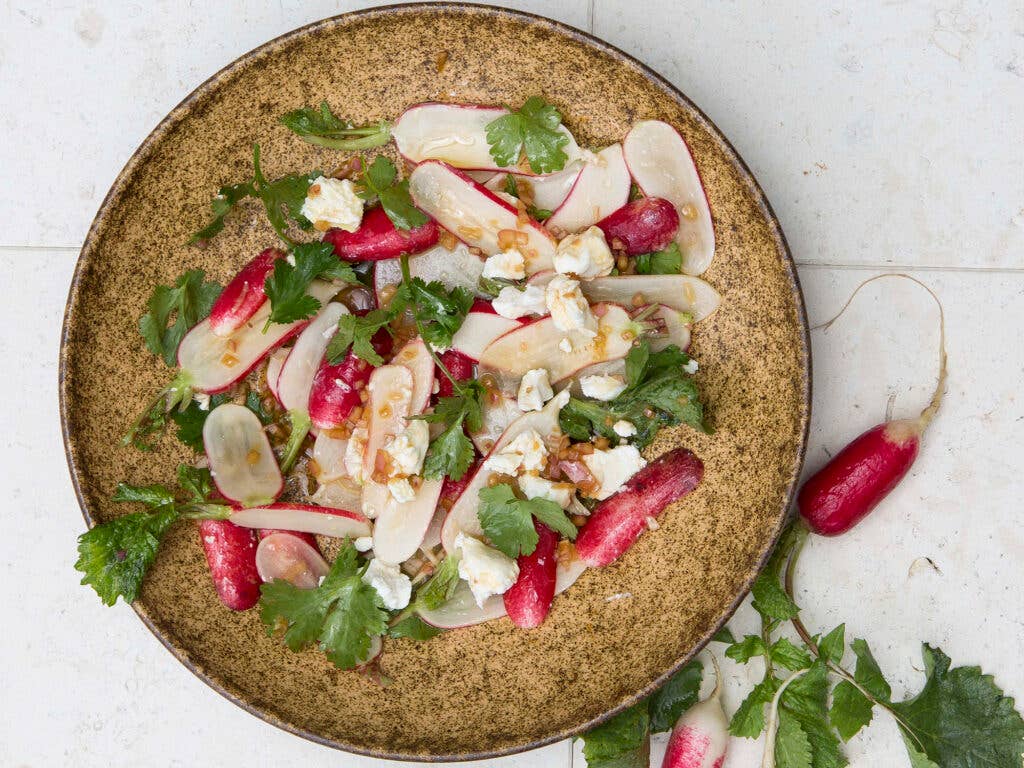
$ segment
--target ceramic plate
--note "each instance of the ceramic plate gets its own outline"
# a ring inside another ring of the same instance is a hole
[[[169,650],[210,686],[267,722],[330,746],[379,757],[436,760],[481,758],[532,748],[578,733],[643,697],[703,646],[745,595],[780,531],[802,462],[809,415],[810,364],[805,315],[795,270],[777,221],[747,167],[710,121],[669,83],[627,55],[575,29],[527,14],[478,6],[440,4],[395,6],[347,14],[308,26],[265,44],[216,74],[176,107],[139,148],[111,188],[87,236],[70,292],[61,351],[61,410],[68,460],[83,511],[90,524],[124,513],[108,499],[117,482],[170,482],[177,462],[191,458],[170,436],[149,454],[118,445],[133,417],[172,374],[144,350],[136,325],[152,287],[199,266],[223,282],[254,254],[277,241],[258,209],[247,206],[205,250],[184,245],[189,234],[207,220],[210,198],[220,184],[249,178],[252,142],[260,142],[268,178],[301,169],[336,167],[339,155],[298,141],[276,121],[287,110],[328,99],[339,113],[358,121],[393,118],[408,104],[427,100],[516,104],[539,92],[558,105],[581,145],[598,147],[620,139],[634,120],[657,117],[678,127],[689,143],[707,189],[717,233],[717,256],[705,276],[724,296],[720,311],[697,327],[693,352],[716,433],[706,437],[686,428],[664,431],[648,452],[653,456],[679,444],[691,447],[707,465],[701,489],[665,512],[658,532],[644,536],[616,565],[587,573],[555,602],[549,618],[539,630],[519,631],[506,619],[445,634],[427,643],[390,641],[382,663],[388,687],[333,668],[319,652],[293,653],[265,635],[255,610],[238,615],[221,607],[214,593],[196,531],[183,524],[170,533],[134,609]],[[447,52],[447,65],[438,73],[440,52]]]

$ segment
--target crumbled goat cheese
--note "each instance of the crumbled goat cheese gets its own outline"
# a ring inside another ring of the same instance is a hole
[[[612,428],[615,433],[621,437],[626,438],[634,436],[637,434],[637,428],[633,423],[625,420],[620,420],[615,422]]]
[[[611,375],[592,375],[581,378],[580,383],[583,394],[588,397],[603,401],[609,401],[615,398],[625,390],[627,385],[623,377]]]
[[[524,256],[514,248],[490,256],[485,260],[481,277],[511,280],[520,280],[526,277]]]
[[[517,401],[519,408],[523,411],[538,411],[542,409],[544,403],[552,398],[554,394],[549,381],[549,374],[545,368],[528,370],[522,379],[518,391]]]
[[[686,364],[682,368],[684,372],[690,375],[694,375],[699,369],[698,361],[692,358],[690,358]]]
[[[419,419],[409,420],[404,430],[393,438],[385,445],[384,450],[391,458],[391,467],[390,476],[395,477],[416,475],[421,472],[425,455],[429,444],[429,427],[425,421]]]
[[[362,581],[375,589],[380,596],[386,608],[390,610],[400,610],[408,606],[411,597],[412,587],[410,578],[400,570],[398,565],[388,564],[374,557],[370,562],[362,577]]]
[[[358,552],[366,552],[372,549],[373,545],[373,541],[372,537],[367,536],[365,537],[358,537],[353,541],[354,546]]]
[[[362,219],[364,202],[356,193],[352,181],[347,179],[337,179],[320,176],[311,183],[300,213],[320,230],[326,225],[352,232],[358,229]]]
[[[546,303],[544,290],[537,286],[527,285],[523,290],[510,286],[503,287],[497,297],[493,298],[492,305],[496,313],[503,317],[510,319],[516,319],[528,315],[546,315],[548,311]]]
[[[563,337],[560,341],[558,345],[559,350],[566,354],[572,353],[573,349],[571,340],[567,337]]]
[[[543,468],[548,452],[541,436],[532,428],[518,435],[506,446],[499,452],[486,459],[485,466],[489,469],[500,474],[515,475],[519,470],[528,471],[539,470]]]
[[[596,226],[591,226],[585,231],[568,236],[559,242],[554,257],[554,267],[557,272],[563,274],[571,274],[584,280],[610,275],[615,265],[615,261],[601,229]]]
[[[525,474],[518,477],[518,485],[525,496],[530,499],[538,498],[551,501],[566,509],[570,506],[576,487],[570,483],[558,483],[536,475]]]
[[[366,480],[363,476],[363,459],[368,439],[368,430],[364,427],[358,427],[352,432],[347,445],[343,461],[346,472],[356,482],[361,484]]]
[[[602,501],[620,490],[626,481],[647,464],[635,446],[623,445],[607,450],[596,450],[589,454],[582,456],[582,460],[599,484],[598,488],[591,496]]]
[[[455,538],[454,549],[461,554],[458,567],[459,576],[467,582],[477,603],[480,608],[489,597],[505,593],[517,580],[519,573],[518,563],[496,549],[488,546],[478,540],[460,532]]]
[[[555,326],[562,331],[576,331],[590,337],[596,336],[598,324],[590,309],[589,304],[580,289],[579,282],[563,275],[557,275],[548,283],[545,293],[545,300]]]
[[[399,503],[406,503],[415,500],[415,491],[407,477],[391,478],[387,484],[388,490],[395,501]]]

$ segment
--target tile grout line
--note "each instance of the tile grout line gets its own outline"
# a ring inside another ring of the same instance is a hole
[[[587,21],[588,25],[588,30],[591,35],[595,34],[595,24],[596,0],[589,0],[588,7]]]

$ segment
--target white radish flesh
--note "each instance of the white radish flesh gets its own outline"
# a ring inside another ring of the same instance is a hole
[[[414,382],[412,372],[403,365],[385,365],[374,370],[367,385],[369,396],[366,406],[368,417],[368,434],[363,461],[363,478],[371,478],[375,471],[378,451],[383,448],[387,439],[396,435],[402,431],[411,412]]]
[[[721,675],[716,658],[712,656],[716,674],[716,686],[710,697],[685,711],[674,726],[662,763],[662,768],[721,768],[726,754],[729,740],[729,722],[720,702],[721,684]]]
[[[581,283],[581,290],[590,302],[612,302],[634,307],[634,299],[639,298],[643,304],[658,303],[690,314],[695,322],[704,319],[716,310],[721,302],[721,297],[711,285],[699,278],[686,275],[632,275],[601,277]]]
[[[391,365],[400,365],[408,368],[413,378],[412,396],[410,403],[410,415],[419,415],[427,408],[433,388],[435,379],[435,362],[425,342],[419,337],[406,344],[396,353],[391,361]]]
[[[594,224],[623,206],[628,201],[631,183],[630,174],[625,162],[621,144],[614,144],[598,153],[595,159],[586,163],[564,201],[544,224],[551,231],[568,233],[580,231]]]
[[[274,398],[280,403],[280,398],[277,386],[278,380],[285,361],[289,354],[290,350],[283,348],[279,348],[272,353],[268,360],[266,372],[266,378],[267,386]]]
[[[563,170],[555,173],[543,176],[521,176],[513,175],[519,185],[524,185],[528,186],[533,207],[553,212],[565,201],[579,176],[583,167],[583,161],[575,161],[567,164]],[[493,191],[504,191],[508,174],[498,173],[485,182],[485,186]]]
[[[282,367],[276,383],[278,397],[284,408],[290,411],[307,411],[313,379],[319,368],[328,344],[337,328],[338,321],[341,316],[349,313],[345,306],[337,302],[333,302],[326,305],[299,335]]]
[[[485,487],[493,474],[492,470],[485,468],[485,462],[479,466],[477,471],[449,512],[442,528],[442,544],[447,552],[453,552],[455,539],[460,532],[477,537],[482,537],[483,533],[477,514],[479,503],[479,491]],[[564,392],[557,395],[545,405],[542,410],[527,413],[511,424],[492,449],[491,454],[500,450],[521,434],[533,430],[554,444],[561,435],[558,419],[559,412],[569,399],[569,394]]]
[[[212,410],[204,422],[203,433],[204,446],[213,479],[220,493],[227,499],[244,507],[251,507],[270,503],[279,495],[283,487],[283,480],[275,456],[261,424],[255,413],[243,406],[232,403],[226,403]]]
[[[642,121],[632,126],[623,143],[625,160],[635,181],[647,196],[663,198],[674,204],[679,214],[680,224],[676,239],[683,256],[682,271],[691,275],[701,275],[710,265],[714,256],[715,238],[710,207],[697,168],[687,145],[675,128],[661,121]]]
[[[485,262],[480,257],[470,252],[465,243],[458,243],[454,249],[450,250],[443,245],[437,245],[419,254],[409,257],[410,277],[419,277],[426,282],[439,281],[450,290],[461,286],[475,295]],[[386,295],[386,287],[400,285],[402,278],[399,259],[390,259],[375,262],[374,285],[379,306],[385,306],[388,302],[383,300]]]
[[[298,537],[287,533],[273,533],[261,539],[256,552],[256,567],[262,581],[284,580],[301,589],[313,589],[319,584],[319,580],[329,572],[329,566],[317,550]]]
[[[313,449],[313,458],[317,471],[314,477],[318,486],[311,499],[322,506],[337,507],[344,509],[358,510],[362,508],[362,488],[349,475],[344,463],[344,458],[349,440],[332,437],[326,429],[317,435]]]
[[[479,360],[485,348],[496,339],[520,326],[519,321],[506,318],[496,314],[481,312],[469,312],[457,332],[453,336],[451,348],[475,361]]]
[[[233,523],[246,528],[269,529],[302,532],[337,538],[357,538],[371,535],[371,526],[367,518],[357,512],[341,509],[298,504],[275,504],[269,506],[249,508],[233,513],[229,519]]]
[[[399,564],[412,557],[420,547],[433,517],[442,488],[442,481],[424,479],[410,502],[398,503],[384,486],[372,484],[382,489],[387,498],[383,500],[383,506],[378,512],[374,521],[373,548],[376,557],[387,563]]]
[[[487,393],[482,400],[482,428],[479,432],[471,433],[470,436],[478,451],[483,455],[487,455],[504,432],[516,419],[523,415],[523,411],[518,407],[517,399],[499,390],[494,390]]]
[[[503,231],[516,232],[525,242],[515,244],[525,259],[527,275],[552,267],[556,242],[538,223],[529,220],[520,225],[520,215],[516,207],[498,197],[491,191],[454,169],[439,162],[424,162],[410,174],[410,192],[416,205],[467,244],[491,255],[504,250],[499,244],[499,233]]]
[[[178,364],[192,389],[199,392],[211,394],[223,391],[246,376],[268,353],[306,325],[305,319],[289,324],[271,324],[264,334],[263,329],[272,310],[268,300],[251,318],[229,336],[219,337],[212,333],[206,319],[193,327],[181,341],[177,354]],[[317,280],[310,285],[307,293],[323,303],[338,291],[332,284]]]
[[[521,377],[530,369],[545,368],[552,384],[567,378],[584,368],[602,362],[625,357],[638,334],[629,315],[622,307],[612,303],[594,306],[594,313],[599,316],[596,337],[590,338],[579,333],[567,334],[556,329],[553,318],[547,317],[516,329],[497,339],[485,349],[480,361],[480,367],[514,377]],[[563,351],[559,345],[567,335],[573,344],[570,352]]]
[[[688,321],[687,313],[681,312],[665,305],[661,305],[659,309],[651,316],[652,320],[660,321],[664,326],[663,335],[650,338],[650,348],[654,351],[660,351],[673,344],[684,352],[689,348],[691,337],[691,330]]]

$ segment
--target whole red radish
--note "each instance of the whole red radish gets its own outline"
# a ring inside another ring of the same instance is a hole
[[[256,565],[257,537],[253,530],[237,526],[226,520],[203,520],[199,526],[201,539],[218,597],[225,606],[236,611],[248,610],[258,602],[260,595],[259,586],[261,582]]]
[[[663,455],[639,471],[627,482],[622,490],[598,504],[580,531],[576,541],[577,554],[588,566],[598,567],[610,564],[625,552],[648,527],[648,518],[657,517],[667,505],[682,498],[695,489],[703,478],[704,466],[700,459],[688,449],[678,448]]]
[[[382,207],[375,207],[366,212],[359,228],[353,232],[337,229],[327,230],[322,241],[332,243],[336,256],[345,261],[373,261],[396,258],[404,254],[414,254],[427,249],[437,243],[440,234],[438,226],[433,220],[409,230],[397,229]]]
[[[797,501],[800,513],[812,531],[822,536],[833,536],[845,533],[871,512],[907,474],[919,453],[921,437],[939,409],[946,381],[946,360],[943,311],[936,295],[926,286],[910,276],[899,274],[887,274],[874,277],[859,285],[837,316],[825,324],[826,328],[842,314],[860,289],[869,282],[886,277],[905,277],[924,287],[940,307],[940,348],[938,381],[929,404],[917,418],[891,421],[875,426],[862,434],[845,447],[803,485]]]
[[[695,705],[683,713],[673,728],[661,768],[722,768],[726,754],[729,738],[728,726],[729,722],[720,703],[721,677],[717,660],[712,656],[716,677],[715,688],[709,698]]]
[[[273,270],[277,260],[286,254],[276,248],[268,248],[253,259],[229,282],[212,306],[209,318],[210,330],[217,336],[227,336],[239,328],[255,314],[265,300],[265,281]]]
[[[661,250],[667,247],[674,239],[680,223],[678,212],[673,204],[665,199],[653,197],[645,197],[630,202],[599,221],[597,225],[604,233],[609,244],[616,248],[616,240],[628,255],[636,255]]]
[[[557,562],[555,552],[559,537],[555,532],[535,519],[534,526],[538,536],[538,544],[531,555],[520,555],[517,560],[519,568],[519,576],[514,585],[504,593],[504,604],[509,617],[516,626],[522,628],[533,628],[539,626],[547,616],[555,593]]]
[[[451,375],[459,383],[473,378],[473,360],[467,356],[454,350],[448,350],[440,356],[441,362]],[[438,372],[437,378],[438,384],[438,397],[448,397],[453,395],[454,389],[452,381],[442,372]]]

